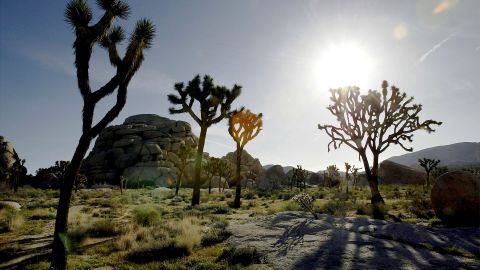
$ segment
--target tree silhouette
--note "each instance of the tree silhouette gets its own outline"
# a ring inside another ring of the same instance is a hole
[[[143,51],[151,46],[155,30],[153,24],[147,19],[138,20],[129,41],[125,55],[121,58],[117,50],[117,44],[124,39],[124,32],[120,26],[112,26],[115,18],[126,19],[130,13],[130,7],[121,0],[100,0],[96,1],[103,14],[96,24],[90,24],[92,17],[92,11],[85,0],[72,0],[67,5],[65,12],[65,19],[74,30],[76,38],[73,45],[78,86],[83,99],[82,134],[66,172],[61,189],[56,218],[51,269],[66,269],[66,236],[68,215],[72,188],[82,161],[92,141],[110,122],[116,118],[125,105],[128,86],[132,78],[141,65],[144,59]],[[104,85],[97,90],[92,92],[89,79],[89,65],[93,48],[97,44],[108,50],[110,63],[116,70],[115,75]],[[94,110],[99,101],[111,94],[118,88],[116,104],[93,126]]]
[[[329,165],[324,172],[324,176],[325,182],[328,187],[332,187],[338,184],[339,184],[339,176],[340,178],[339,169],[335,166],[337,165]]]
[[[219,182],[219,192],[224,190],[225,186],[228,181],[227,178],[231,178],[233,174],[233,169],[232,169],[230,164],[227,160],[221,159],[220,158],[218,166],[219,172],[220,181]],[[223,183],[222,180],[222,179],[224,179]]]
[[[326,108],[336,117],[339,126],[318,124],[319,129],[324,131],[332,139],[328,146],[329,152],[332,144],[335,150],[344,144],[357,151],[363,163],[371,192],[371,203],[385,203],[378,189],[378,177],[379,155],[387,149],[392,144],[398,145],[408,152],[414,150],[405,146],[406,142],[412,142],[413,132],[419,130],[434,131],[432,125],[441,125],[441,123],[433,120],[419,121],[419,114],[422,109],[421,105],[413,103],[413,97],[409,97],[394,86],[388,92],[388,83],[383,80],[382,91],[370,90],[367,95],[360,96],[359,87],[349,87],[330,90],[332,104]],[[367,156],[369,150],[373,158],[371,166]]]
[[[17,158],[13,164],[11,168],[11,177],[10,182],[11,188],[14,192],[18,192],[18,187],[20,183],[20,179],[24,178],[27,174],[27,170],[24,165],[25,163],[25,159],[21,159]]]
[[[358,183],[358,170],[362,168],[358,168],[354,166],[356,165],[352,165],[351,172],[352,172],[353,184],[354,187],[357,187]]]
[[[352,165],[348,164],[350,163],[345,162],[345,176],[346,192],[346,200],[348,200],[349,193],[348,186],[350,177],[349,173],[352,168]]]
[[[188,85],[185,87],[183,83],[176,83],[174,87],[179,96],[172,94],[168,95],[169,101],[174,105],[179,105],[180,108],[170,108],[170,114],[188,113],[200,127],[200,135],[198,143],[197,152],[195,163],[194,182],[194,187],[192,197],[192,205],[198,205],[200,202],[200,194],[201,176],[203,152],[207,131],[210,126],[218,123],[225,118],[231,115],[230,109],[232,102],[241,94],[241,86],[236,85],[230,90],[223,86],[215,86],[211,77],[205,74],[202,82],[198,74],[193,80],[189,81]],[[200,115],[195,114],[193,107],[196,100],[199,104],[200,110]],[[220,110],[218,115],[217,110]]]
[[[309,173],[307,170],[303,169],[301,165],[297,165],[297,167],[295,168],[293,168],[292,177],[291,181],[296,184],[296,187],[301,189],[305,188],[306,184],[306,178],[308,177]]]
[[[208,184],[208,193],[211,194],[212,184],[212,178],[217,175],[218,175],[219,171],[219,158],[212,157],[207,160],[208,161],[204,164],[205,168],[205,175],[207,176]]]
[[[238,111],[234,111],[232,115],[229,119],[229,127],[228,131],[231,136],[236,143],[236,156],[237,160],[236,169],[236,192],[233,207],[238,208],[240,207],[241,187],[241,158],[243,150],[246,144],[253,139],[258,135],[262,128],[262,114],[255,114],[249,111],[242,109]]]
[[[177,152],[179,159],[177,166],[179,173],[176,180],[175,189],[175,195],[178,195],[178,192],[182,182],[182,177],[186,176],[188,161],[192,154],[192,149],[184,144],[181,144],[178,153]]]
[[[419,165],[424,168],[425,171],[427,175],[426,180],[426,186],[429,186],[430,184],[430,175],[431,171],[435,170],[440,162],[440,160],[431,159],[427,158],[421,158],[423,159],[418,159]]]

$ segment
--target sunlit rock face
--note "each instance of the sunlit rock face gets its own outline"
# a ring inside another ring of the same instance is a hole
[[[480,225],[480,178],[477,176],[467,172],[459,171],[452,171],[444,174],[437,178],[431,192],[431,199],[433,207],[437,216],[445,222],[454,225]]]
[[[176,121],[153,114],[142,114],[128,117],[122,125],[109,126],[100,134],[93,149],[83,163],[82,170],[89,180],[95,183],[107,183],[118,184],[120,176],[124,175],[130,185],[135,185],[135,183],[162,186],[167,186],[169,179],[174,179],[178,171],[177,166],[179,159],[177,154],[182,143],[195,150],[198,138],[192,133],[190,124],[183,121]]]
[[[15,163],[19,161],[20,159],[14,148],[12,143],[8,141],[2,136],[0,136],[0,169],[2,173],[0,173],[0,177],[5,177],[5,172],[4,174],[3,172],[10,171]],[[0,179],[0,181],[4,181],[6,179]]]

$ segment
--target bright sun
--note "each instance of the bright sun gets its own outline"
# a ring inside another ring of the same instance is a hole
[[[351,43],[343,43],[345,44],[333,45],[319,52],[320,54],[319,59],[314,68],[314,75],[320,87],[329,89],[332,88],[354,85],[362,87],[370,78],[373,65],[373,61],[364,48],[358,45]]]

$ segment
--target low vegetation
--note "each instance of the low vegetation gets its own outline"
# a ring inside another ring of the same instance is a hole
[[[246,247],[232,247],[225,242],[231,234],[228,230],[228,225],[231,221],[278,213],[284,211],[300,211],[305,210],[313,214],[328,214],[336,216],[358,216],[434,226],[443,226],[434,215],[429,198],[430,189],[425,186],[408,186],[388,185],[379,187],[387,199],[385,205],[371,205],[369,187],[355,187],[350,189],[348,199],[345,195],[344,186],[277,190],[270,192],[261,192],[247,188],[242,197],[243,202],[240,208],[232,209],[229,205],[234,199],[233,190],[218,192],[215,188],[211,194],[201,189],[202,205],[190,206],[190,189],[180,189],[179,194],[175,197],[175,189],[128,189],[121,194],[118,189],[81,189],[73,197],[67,238],[69,245],[69,265],[71,269],[88,269],[105,266],[110,266],[116,269],[233,269],[244,268],[255,269],[254,265],[262,262],[261,251]],[[0,223],[3,255],[13,257],[19,246],[12,246],[13,240],[30,235],[52,234],[55,212],[54,206],[58,198],[58,191],[47,191],[20,187],[17,193],[5,192],[0,195],[0,200],[9,200],[18,202],[22,207],[19,211],[6,205],[0,209]],[[27,269],[48,269],[48,263],[41,261],[31,265]],[[302,201],[305,205],[299,204],[293,199],[308,198],[308,202]]]

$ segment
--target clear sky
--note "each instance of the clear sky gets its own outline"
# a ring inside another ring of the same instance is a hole
[[[129,1],[133,15],[126,21],[116,21],[130,32],[137,18],[148,17],[155,23],[157,32],[153,47],[146,54],[146,60],[130,85],[127,104],[114,124],[122,123],[125,118],[133,114],[152,113],[190,122],[198,136],[196,124],[186,115],[168,115],[167,94],[172,93],[174,82],[191,80],[195,74],[211,74],[217,83],[231,87],[235,82],[243,86],[243,92],[233,107],[245,106],[253,111],[264,113],[264,129],[257,138],[246,146],[246,150],[264,164],[301,165],[310,170],[324,169],[328,164],[358,163],[357,154],[347,147],[327,153],[328,137],[317,129],[317,123],[334,123],[336,119],[325,109],[329,102],[329,88],[356,84],[366,93],[368,89],[378,89],[384,78],[423,104],[422,119],[432,118],[445,123],[434,133],[417,132],[412,145],[415,150],[463,141],[479,141],[480,125],[480,0],[356,1],[210,0],[194,1],[180,0],[146,1]],[[69,160],[80,136],[82,102],[76,84],[72,44],[75,37],[63,17],[66,0],[0,0],[0,134],[12,142],[31,173],[40,167],[49,167],[56,160]],[[208,130],[205,150],[214,156],[222,156],[235,148],[224,121]],[[97,87],[110,78],[113,70],[109,65],[104,49],[96,47],[91,68],[92,84]],[[384,153],[383,158],[405,153],[395,146]],[[112,99],[103,103],[95,113],[102,114],[111,103]],[[94,19],[101,13],[94,8]],[[88,1],[93,8],[96,1]]]

